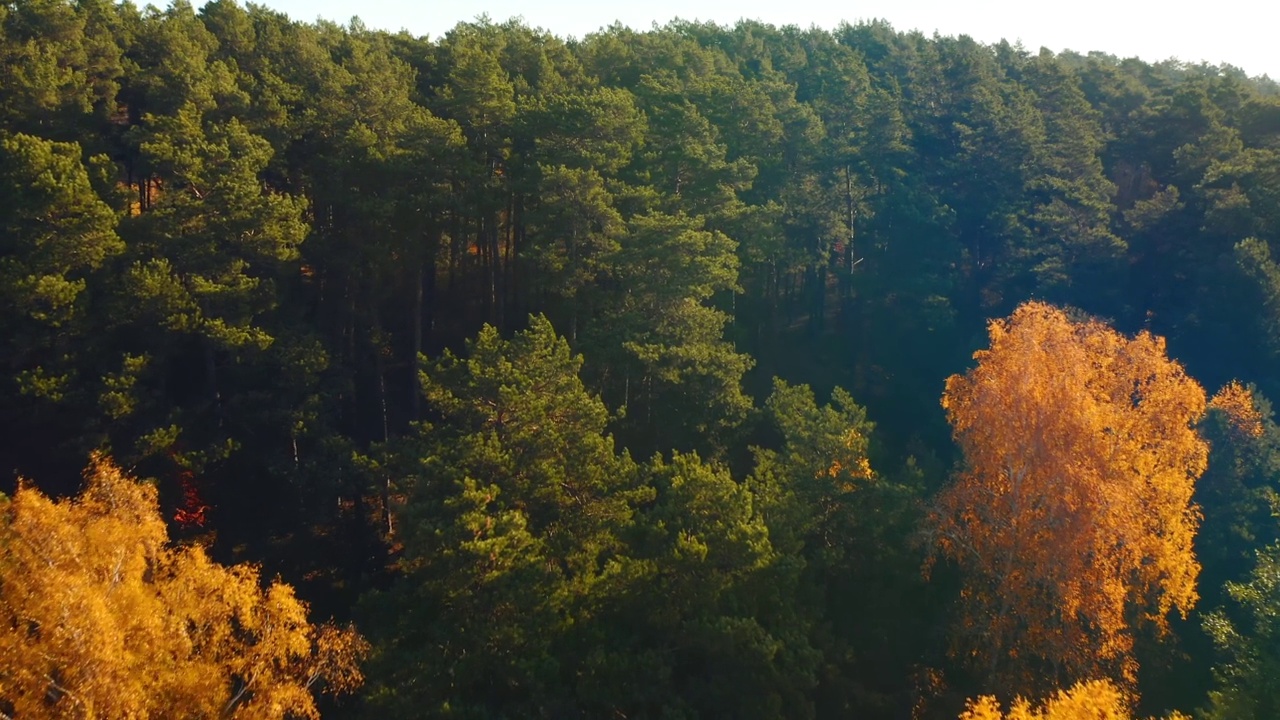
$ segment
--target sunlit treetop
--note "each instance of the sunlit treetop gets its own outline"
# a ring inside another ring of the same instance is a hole
[[[1068,690],[1058,691],[1044,703],[1034,705],[1023,697],[1015,700],[1007,713],[1002,712],[999,702],[992,696],[985,696],[969,701],[965,712],[961,714],[960,720],[1130,720],[1134,717],[1129,712],[1129,697],[1109,681],[1089,681],[1078,683]],[[1168,720],[1190,720],[1185,715],[1175,712],[1168,716]]]
[[[264,588],[258,570],[245,564],[226,568],[210,560],[202,548],[172,546],[158,509],[155,488],[130,479],[108,461],[97,457],[88,469],[82,494],[58,502],[25,485],[0,507],[0,707],[8,716],[24,718],[319,718],[312,691],[350,692],[363,682],[358,665],[367,645],[354,631],[308,623],[306,606],[285,583],[273,582]]]
[[[1133,681],[1137,666],[1131,655],[1135,620],[1164,633],[1171,610],[1185,612],[1196,602],[1198,566],[1192,546],[1200,515],[1191,502],[1194,483],[1206,468],[1208,447],[1192,427],[1206,409],[1203,389],[1166,355],[1164,340],[1145,332],[1129,339],[1096,320],[1073,320],[1062,310],[1042,303],[1026,303],[1009,318],[990,323],[990,349],[975,353],[976,368],[947,380],[943,403],[966,461],[966,470],[939,498],[935,512],[938,548],[964,569],[964,626],[956,650],[978,661],[988,676],[1020,689],[1099,675]]]
[[[1264,431],[1262,414],[1257,409],[1252,392],[1242,384],[1233,381],[1219,390],[1209,403],[1209,408],[1221,411],[1225,414],[1232,431],[1243,437],[1257,438],[1262,436]]]

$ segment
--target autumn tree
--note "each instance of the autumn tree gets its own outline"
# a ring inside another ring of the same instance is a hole
[[[258,569],[248,565],[224,567],[212,561],[201,548],[170,545],[153,486],[138,483],[104,459],[96,458],[87,470],[85,490],[76,498],[56,502],[33,488],[21,487],[0,509],[0,714],[25,718],[319,718],[312,690],[323,678],[329,691],[348,692],[362,683],[358,663],[364,652],[364,641],[352,631],[308,623],[306,606],[288,585],[276,581],[263,588]]]
[[[948,379],[942,402],[966,462],[957,480],[939,496],[932,517],[938,555],[955,561],[962,571],[961,624],[954,649],[978,663],[981,673],[1015,691],[1035,685],[1034,677],[1050,682],[1108,675],[1133,683],[1137,666],[1131,651],[1139,622],[1164,633],[1171,610],[1186,613],[1198,599],[1195,584],[1199,568],[1192,546],[1200,515],[1191,501],[1194,482],[1206,468],[1207,446],[1190,426],[1206,411],[1204,392],[1179,364],[1167,358],[1163,339],[1144,332],[1129,339],[1096,320],[1074,320],[1062,309],[1034,302],[1021,305],[1010,318],[989,323],[990,349],[975,353],[976,368]]]
[[[1108,680],[1078,682],[1067,691],[1058,691],[1044,703],[1035,705],[1023,697],[1014,701],[1007,714],[1001,711],[1000,703],[992,696],[984,696],[969,702],[965,711],[960,716],[960,720],[1130,720],[1129,699],[1123,691]],[[1186,716],[1175,712],[1168,716],[1170,720],[1187,720]]]

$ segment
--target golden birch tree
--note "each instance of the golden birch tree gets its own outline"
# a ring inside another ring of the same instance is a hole
[[[1179,364],[1167,358],[1163,339],[1144,332],[1129,339],[1096,320],[1074,320],[1058,308],[1033,301],[989,325],[990,347],[975,354],[976,368],[948,379],[942,402],[965,460],[965,468],[937,500],[932,517],[937,555],[953,560],[962,571],[961,622],[954,649],[991,680],[1017,691],[1092,677],[1114,677],[1127,687],[1135,679],[1136,663],[1132,655],[1135,625],[1146,624],[1164,633],[1171,610],[1186,613],[1197,600],[1196,581],[1199,567],[1192,548],[1200,516],[1191,501],[1194,483],[1207,466],[1207,445],[1192,428],[1207,407],[1204,392]]]
[[[264,589],[257,570],[245,564],[226,568],[210,560],[202,548],[170,546],[153,487],[132,480],[106,461],[96,458],[86,474],[86,487],[77,498],[54,502],[33,488],[21,487],[12,499],[0,502],[0,715],[17,718],[229,718],[240,719],[319,718],[311,689],[321,679],[329,691],[353,690],[362,680],[357,666],[367,646],[354,631],[309,624],[306,607],[286,584],[274,582]]]
[[[1078,682],[1069,690],[1056,692],[1052,697],[1037,707],[1024,698],[1019,698],[1013,702],[1007,714],[1002,712],[1000,704],[994,696],[984,696],[968,702],[966,711],[961,714],[959,720],[1133,720],[1129,708],[1131,698],[1114,684],[1104,680]],[[1168,720],[1190,720],[1185,715],[1175,712],[1168,716]]]

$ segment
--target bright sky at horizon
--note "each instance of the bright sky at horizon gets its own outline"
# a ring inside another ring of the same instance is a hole
[[[1253,75],[1267,74],[1280,81],[1280,52],[1277,48],[1277,30],[1280,26],[1280,3],[1254,0],[1221,0],[1211,3],[1156,2],[1125,0],[1080,0],[1058,3],[1035,3],[1016,0],[877,0],[850,7],[826,0],[649,0],[621,3],[584,0],[365,0],[355,4],[338,0],[256,0],[300,20],[325,19],[343,23],[358,15],[368,27],[439,37],[459,22],[470,21],[485,13],[497,23],[519,15],[530,26],[543,28],[561,36],[580,37],[616,22],[641,30],[677,18],[732,24],[745,17],[773,24],[833,28],[843,21],[885,19],[897,29],[949,35],[966,34],[981,42],[1020,41],[1032,53],[1045,46],[1052,50],[1101,51],[1121,57],[1137,56],[1151,63],[1173,57],[1190,62],[1229,63]]]

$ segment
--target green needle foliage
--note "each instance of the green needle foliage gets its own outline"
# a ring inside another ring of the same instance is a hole
[[[1204,609],[1133,640],[1143,716],[1203,705],[1229,717],[1265,674],[1265,589],[1247,573],[1278,536],[1271,517],[1280,438],[1265,397],[1280,393],[1280,85],[1235,68],[1043,51],[895,30],[880,21],[826,29],[678,21],[640,31],[616,25],[570,39],[514,21],[461,23],[438,39],[291,17],[236,0],[154,7],[94,0],[0,0],[0,478],[34,478],[47,497],[74,496],[86,459],[99,452],[151,484],[175,542],[201,544],[219,564],[251,563],[291,585],[317,614],[359,620],[374,645],[364,694],[318,710],[331,717],[542,718],[947,718],[994,691],[1005,706],[1030,687],[998,687],[952,652],[962,564],[922,566],[934,539],[921,521],[950,474],[965,472],[939,399],[946,377],[966,373],[991,321],[1032,300],[1070,307],[1129,336],[1147,330],[1205,387],[1225,389],[1196,427],[1213,449],[1196,491],[1201,608],[1242,600],[1206,626]],[[0,674],[0,717],[14,709]]]

